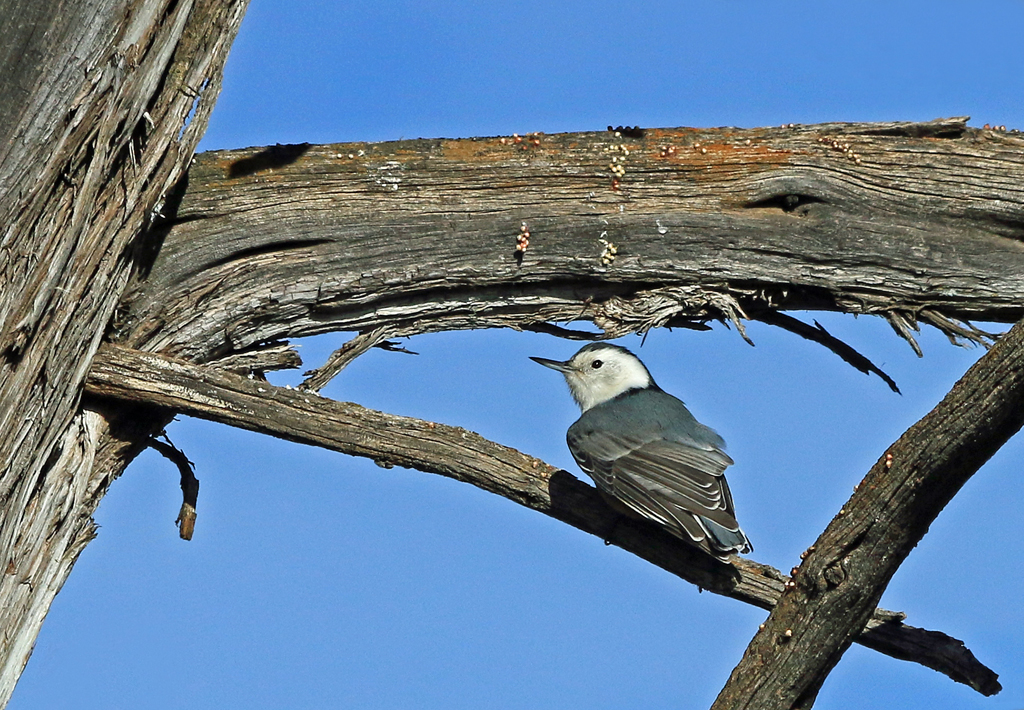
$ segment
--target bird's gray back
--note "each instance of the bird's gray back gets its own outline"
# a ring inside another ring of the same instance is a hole
[[[568,440],[579,440],[586,432],[597,431],[621,432],[639,440],[667,439],[683,445],[705,450],[712,449],[724,451],[726,442],[714,430],[700,423],[679,399],[659,389],[648,388],[630,390],[609,401],[596,406],[585,412],[569,429]]]

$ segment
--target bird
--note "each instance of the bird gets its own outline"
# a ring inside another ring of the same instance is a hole
[[[659,388],[641,360],[625,347],[597,341],[583,347],[565,362],[531,356],[534,361],[563,374],[572,396],[581,409],[581,417],[568,428],[567,445],[580,468],[592,478],[603,497],[617,511],[659,523],[672,534],[725,562],[732,554],[752,551],[752,545],[736,520],[734,503],[723,471],[734,462],[725,452],[725,442],[714,430],[698,422],[681,400]]]

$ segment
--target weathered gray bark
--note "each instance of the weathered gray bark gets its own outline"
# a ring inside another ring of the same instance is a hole
[[[204,126],[245,2],[101,0],[87,4],[1,2],[0,108],[0,442],[0,629],[0,704],[8,699],[52,600],[93,531],[90,515],[109,486],[168,413],[97,400],[84,410],[78,401],[89,362],[104,334],[133,348],[172,354],[201,363],[257,347],[265,341],[346,328],[377,338],[456,328],[548,328],[552,320],[591,319],[613,334],[711,318],[756,317],[769,309],[824,308],[885,315],[904,335],[917,318],[971,337],[954,319],[1017,320],[1022,314],[1022,154],[1020,137],[968,129],[958,120],[921,124],[832,125],[746,131],[650,130],[643,139],[599,134],[318,147],[290,146],[205,156],[184,182],[177,182]],[[120,296],[136,262],[142,266],[129,295]],[[528,231],[529,249],[513,252]]]
[[[153,269],[124,299],[112,337],[131,346],[203,362],[271,340],[343,329],[364,332],[351,346],[354,353],[383,338],[453,328],[506,327],[549,330],[551,320],[591,319],[611,335],[714,318],[739,320],[784,309],[832,309],[883,315],[906,338],[921,319],[953,336],[979,337],[956,319],[1011,320],[1023,315],[1024,219],[1024,145],[1019,136],[967,129],[961,119],[926,124],[836,125],[749,131],[650,130],[642,140],[595,134],[333,146],[283,146],[200,156],[165,232],[155,236]],[[993,674],[943,671],[987,694],[999,691]],[[103,447],[119,464],[132,438],[106,440]],[[528,249],[514,251],[528,231]],[[614,540],[631,550],[645,546]]]
[[[133,267],[133,243],[188,164],[219,89],[222,65],[245,8],[245,1],[100,0],[76,3],[32,0],[0,2],[0,239],[0,576],[0,706],[5,705],[28,658],[44,616],[81,550],[94,534],[91,514],[115,472],[94,467],[94,451],[103,422],[96,414],[80,411],[79,403],[84,376]]]
[[[962,119],[923,124],[832,124],[779,129],[651,130],[640,140],[600,133],[541,136],[515,144],[514,139],[430,140],[324,146],[283,146],[199,155],[152,272],[127,298],[116,337],[138,348],[165,351],[198,360],[268,339],[344,329],[366,331],[382,326],[393,335],[457,328],[531,325],[577,318],[592,319],[616,335],[689,317],[734,317],[740,307],[753,317],[765,309],[830,309],[886,315],[900,326],[917,318],[950,327],[944,317],[1015,321],[1024,314],[1024,141],[1020,136],[966,128]],[[525,222],[531,243],[519,263],[514,251]],[[613,261],[602,263],[603,239],[618,247]],[[855,159],[834,145],[855,147]],[[620,179],[610,169],[626,165]]]

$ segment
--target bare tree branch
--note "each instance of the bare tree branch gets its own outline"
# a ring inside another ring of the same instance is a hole
[[[923,308],[949,319],[1013,322],[1024,315],[1024,139],[1016,135],[967,128],[962,118],[923,124],[831,124],[759,129],[648,129],[640,139],[603,132],[540,136],[537,144],[491,138],[287,147],[219,152],[200,156],[170,207],[155,263],[124,303],[113,339],[141,349],[178,354],[196,362],[261,341],[341,330],[368,332],[387,325],[397,337],[428,331],[592,320],[612,336],[685,321],[737,320],[745,310],[834,310],[891,317],[908,328]],[[513,254],[524,221],[532,237],[520,265]],[[609,165],[614,154],[626,171],[615,190]],[[949,333],[964,334],[939,317],[928,321]],[[614,258],[604,259],[602,240],[617,247]],[[273,175],[274,199],[266,199],[266,178]],[[856,162],[842,146],[855,146]]]
[[[499,139],[280,147],[207,155],[182,179],[220,87],[222,66],[246,5],[246,1],[96,0],[88,3],[0,0],[0,27],[13,48],[0,75],[0,370],[0,632],[0,706],[9,698],[51,602],[96,529],[90,517],[110,483],[166,421],[168,411],[107,400],[79,404],[89,362],[105,336],[143,350],[160,351],[253,374],[293,361],[293,354],[264,345],[285,338],[336,330],[388,330],[392,337],[450,329],[490,327],[534,328],[575,319],[592,320],[607,336],[718,319],[741,326],[746,309],[819,309],[892,315],[897,323],[931,322],[955,339],[977,337],[968,320],[1012,321],[1024,316],[1022,155],[1020,138],[967,128],[962,118],[923,124],[846,124],[751,130],[655,130],[535,137],[524,145]],[[620,520],[600,505],[592,488],[531,458],[454,429],[433,440],[431,425],[380,416],[372,420],[405,438],[363,453],[382,461],[418,465],[482,485],[619,544],[705,587],[770,607],[786,578],[745,560],[728,567],[709,563],[652,527]],[[952,639],[916,633],[881,613],[861,638],[983,688],[986,670]],[[299,439],[324,403],[311,394],[291,392],[288,425]],[[264,383],[225,373],[242,383],[251,403],[286,395]],[[364,425],[372,413],[352,410]],[[130,298],[121,296],[134,270]]]
[[[383,464],[414,468],[464,481],[594,534],[700,587],[770,610],[785,588],[787,578],[774,569],[739,557],[726,566],[669,535],[654,525],[620,517],[609,508],[592,487],[542,461],[459,428],[369,410],[355,404],[332,401],[307,392],[281,388],[208,367],[106,344],[94,359],[87,383],[88,394],[145,404],[370,459]],[[943,634],[902,625],[903,614],[879,610],[866,616],[857,640],[880,652],[926,665],[982,692],[992,692],[996,674],[978,662],[962,643]]]
[[[45,117],[24,141],[0,141],[0,176],[22,175],[18,188],[0,193],[0,222],[6,225],[0,255],[0,422],[8,436],[0,442],[3,504],[0,539],[17,573],[0,578],[1,701],[23,667],[50,602],[93,530],[90,516],[103,493],[162,421],[160,411],[133,421],[134,410],[75,411],[87,363],[103,335],[140,350],[160,351],[196,362],[230,358],[276,340],[337,330],[368,332],[384,327],[395,337],[445,330],[492,327],[533,328],[580,319],[593,321],[607,337],[717,319],[743,328],[744,313],[770,308],[839,310],[927,321],[961,338],[970,319],[1009,321],[1023,316],[1024,153],[1020,137],[967,128],[963,118],[922,124],[834,124],[767,129],[676,129],[540,136],[523,146],[500,138],[271,148],[210,154],[199,159],[185,180],[175,181],[203,127],[244,2],[175,4],[130,0],[130,12],[105,0],[91,17],[39,11],[63,24],[56,36],[82,29],[82,50],[66,68],[54,68],[62,53],[46,47],[57,92],[51,104],[11,103],[15,132],[39,109]],[[138,266],[129,296],[114,304],[132,266]],[[58,510],[59,490],[80,493],[68,510]],[[122,43],[127,22],[145,41]],[[15,16],[33,3],[13,2],[5,15]],[[515,254],[527,230],[531,244]]]
[[[756,320],[779,327],[812,341],[817,342],[832,351],[847,363],[864,373],[875,373],[895,392],[899,395],[900,391],[893,379],[875,365],[866,357],[847,344],[832,335],[816,321],[813,327],[795,318],[776,311],[765,311],[754,316]]]
[[[317,369],[306,372],[307,379],[300,385],[300,389],[306,389],[317,392],[321,389],[353,361],[362,354],[386,341],[390,334],[386,327],[380,327],[368,332],[359,334],[330,355],[326,363]]]
[[[871,614],[893,574],[961,486],[1024,424],[1024,321],[1005,334],[956,384],[944,399],[888,449],[809,551],[771,615],[751,643],[713,707],[717,709],[754,708],[763,710],[811,707],[823,682]]]

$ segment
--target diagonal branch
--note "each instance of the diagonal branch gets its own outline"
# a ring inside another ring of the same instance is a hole
[[[301,389],[317,392],[335,377],[355,359],[369,350],[386,342],[390,332],[387,327],[379,327],[371,331],[360,333],[331,354],[326,363],[320,367],[306,372],[307,379],[300,385]]]
[[[730,565],[722,565],[651,524],[623,519],[606,506],[594,488],[536,458],[490,441],[463,429],[370,410],[357,405],[321,398],[312,393],[281,388],[213,368],[106,344],[93,361],[86,390],[89,395],[115,398],[171,410],[299,442],[372,459],[383,464],[414,468],[464,481],[555,518],[616,545],[700,587],[770,610],[784,590],[787,578],[772,567],[735,557]],[[888,655],[921,663],[985,693],[995,682],[995,674],[977,661],[961,642],[946,635],[902,625],[903,614],[878,610],[866,616],[857,641]]]
[[[767,324],[774,325],[811,341],[819,343],[833,352],[846,362],[865,374],[876,373],[895,393],[900,394],[900,390],[893,379],[862,354],[846,343],[832,335],[815,320],[813,327],[793,317],[778,311],[767,310],[754,314],[753,318]]]
[[[713,706],[719,710],[738,708],[810,708],[823,682],[869,617],[892,576],[927,531],[933,521],[966,481],[1024,424],[1024,321],[1005,334],[959,381],[933,410],[901,436],[874,466],[811,549],[767,621],[756,635]]]

